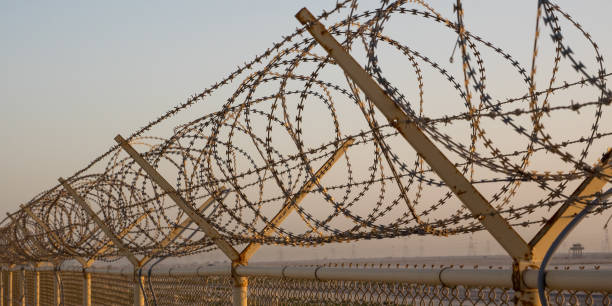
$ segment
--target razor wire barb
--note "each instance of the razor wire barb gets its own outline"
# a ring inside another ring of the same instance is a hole
[[[213,206],[200,214],[232,245],[252,243],[315,246],[327,243],[417,235],[452,235],[484,229],[421,158],[413,151],[352,82],[301,27],[218,82],[139,129],[127,139],[145,159],[173,182],[181,197],[194,208],[211,196],[216,197]],[[608,77],[599,48],[587,31],[560,7],[548,1],[538,2],[532,59],[526,67],[506,51],[468,30],[461,1],[454,5],[455,16],[446,18],[424,1],[381,1],[374,9],[362,9],[357,0],[340,2],[317,18],[334,21],[329,30],[351,53],[362,55],[366,71],[455,164],[514,227],[547,222],[542,216],[568,199],[572,184],[593,173],[601,175],[602,169],[593,166],[592,148],[612,143],[612,128],[609,111],[612,95],[606,83]],[[133,226],[122,239],[132,254],[150,255],[174,228],[187,217],[126,153],[114,146],[66,180],[89,203],[109,227],[118,231]],[[77,255],[111,262],[121,256],[114,247],[98,252],[109,241],[93,221],[58,184],[24,204],[47,225],[43,226],[21,209],[0,223],[0,244],[4,249],[3,262],[35,262],[67,259]],[[438,62],[414,46],[386,32],[386,26],[405,19],[435,26],[439,31],[454,34],[461,58],[460,64]],[[356,140],[296,209],[296,219],[282,226],[270,222],[285,200],[294,196],[341,143],[349,139]],[[183,256],[215,250],[214,243],[193,226],[186,227],[188,233],[178,237],[156,257]],[[191,121],[177,123],[170,137],[156,137],[146,133],[198,103],[215,104],[217,110]],[[522,85],[522,91],[507,99],[496,93],[487,72],[487,62],[505,65],[515,73],[504,77]],[[582,62],[563,33],[572,31],[579,34],[593,52],[593,62]],[[404,66],[415,84],[406,85],[388,77],[387,53]],[[577,136],[546,128],[564,121],[588,123]],[[435,87],[444,85],[455,97],[436,102]],[[545,62],[553,68],[547,76],[535,69],[538,62]],[[538,58],[539,48],[553,47],[551,59]],[[533,166],[545,160],[556,160],[551,169]],[[611,206],[605,202],[590,213],[599,214]],[[458,113],[440,103],[463,106]],[[260,233],[267,226],[274,230],[269,236]],[[551,46],[544,43],[549,33]],[[576,101],[575,92],[584,99]],[[428,108],[430,100],[438,104]],[[429,78],[435,85],[427,87]],[[220,188],[229,190],[221,195]]]

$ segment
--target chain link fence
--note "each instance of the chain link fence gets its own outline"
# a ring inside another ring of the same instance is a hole
[[[92,303],[103,305],[132,305],[132,302],[134,294],[133,277],[121,274],[103,273],[92,273],[91,281],[92,297]]]
[[[514,291],[509,287],[433,284],[425,277],[422,282],[394,281],[376,280],[374,275],[367,280],[344,279],[328,280],[287,277],[257,276],[252,275],[248,276],[248,304],[253,305],[452,305],[513,305]],[[191,274],[184,269],[174,273],[171,269],[138,278],[124,271],[91,272],[91,305],[133,305],[136,287],[143,290],[146,305],[231,305],[233,282],[231,274],[219,275],[204,275],[194,268]],[[21,296],[25,305],[35,305],[37,291],[41,305],[84,305],[84,272],[66,271],[59,272],[59,281],[54,280],[55,271],[39,271],[38,292],[36,288],[36,271],[14,269],[2,271],[2,305],[21,305]],[[548,288],[547,294],[550,305],[612,305],[612,290],[596,291],[557,289]],[[401,273],[402,269],[387,269],[391,273]],[[352,268],[342,268],[346,272]],[[605,273],[611,271],[591,271]],[[58,294],[61,300],[55,299]]]
[[[155,276],[145,279],[144,283],[146,287],[146,299],[150,305],[218,305],[231,304],[232,300],[232,278],[229,276],[211,276],[183,275],[169,276]]]

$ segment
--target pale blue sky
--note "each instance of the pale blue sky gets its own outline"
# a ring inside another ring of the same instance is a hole
[[[0,214],[17,209],[18,205],[29,200],[37,193],[54,185],[58,176],[69,176],[110,147],[117,132],[127,135],[193,94],[202,90],[294,30],[299,24],[293,16],[302,7],[306,6],[314,12],[333,7],[334,1],[48,1],[3,1],[0,5],[0,169]],[[531,50],[536,1],[480,1],[465,2],[466,22],[469,28],[501,46],[526,64]],[[612,6],[611,1],[559,1],[560,5],[582,23],[598,43],[607,62],[612,61],[612,42],[609,38],[612,22],[609,16]],[[432,40],[435,33],[408,28],[405,35],[415,39]],[[442,56],[451,52],[454,41],[433,41]],[[453,1],[436,1],[434,7],[450,17]],[[464,251],[465,239],[455,239],[459,255]],[[599,240],[595,239],[590,249],[599,249]],[[598,231],[599,225],[589,230]],[[610,72],[612,65],[606,64]]]

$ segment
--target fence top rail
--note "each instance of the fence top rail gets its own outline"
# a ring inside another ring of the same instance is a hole
[[[370,268],[307,266],[263,266],[252,265],[235,267],[235,275],[247,277],[265,277],[325,281],[367,281],[390,282],[402,282],[427,285],[441,285],[450,287],[459,286],[512,288],[512,271],[508,269],[487,270],[471,269],[460,269],[448,267],[434,268]],[[612,270],[548,270],[546,274],[546,284],[549,289],[559,290],[612,291]],[[154,268],[151,272],[152,276],[232,276],[231,265],[199,265],[197,266],[165,267]],[[60,269],[65,272],[84,272],[114,274],[129,276],[135,275],[132,267],[91,267],[84,269],[78,266],[67,266]],[[537,270],[526,270],[524,277],[527,288],[537,288]],[[54,267],[44,266],[36,268],[29,266],[16,266],[12,268],[3,268],[2,271],[19,271],[23,268],[32,271],[53,271]],[[142,271],[142,275],[149,275],[146,267]]]

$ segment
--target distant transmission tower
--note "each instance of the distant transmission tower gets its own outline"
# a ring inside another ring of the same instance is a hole
[[[469,240],[467,254],[469,256],[475,256],[475,245],[473,237],[473,234],[471,234]]]
[[[604,229],[604,238],[602,251],[608,253],[610,253],[610,248],[609,235],[608,230],[605,226]]]
[[[424,253],[423,239],[421,239],[423,238],[419,239],[419,256],[422,257],[423,257]]]

